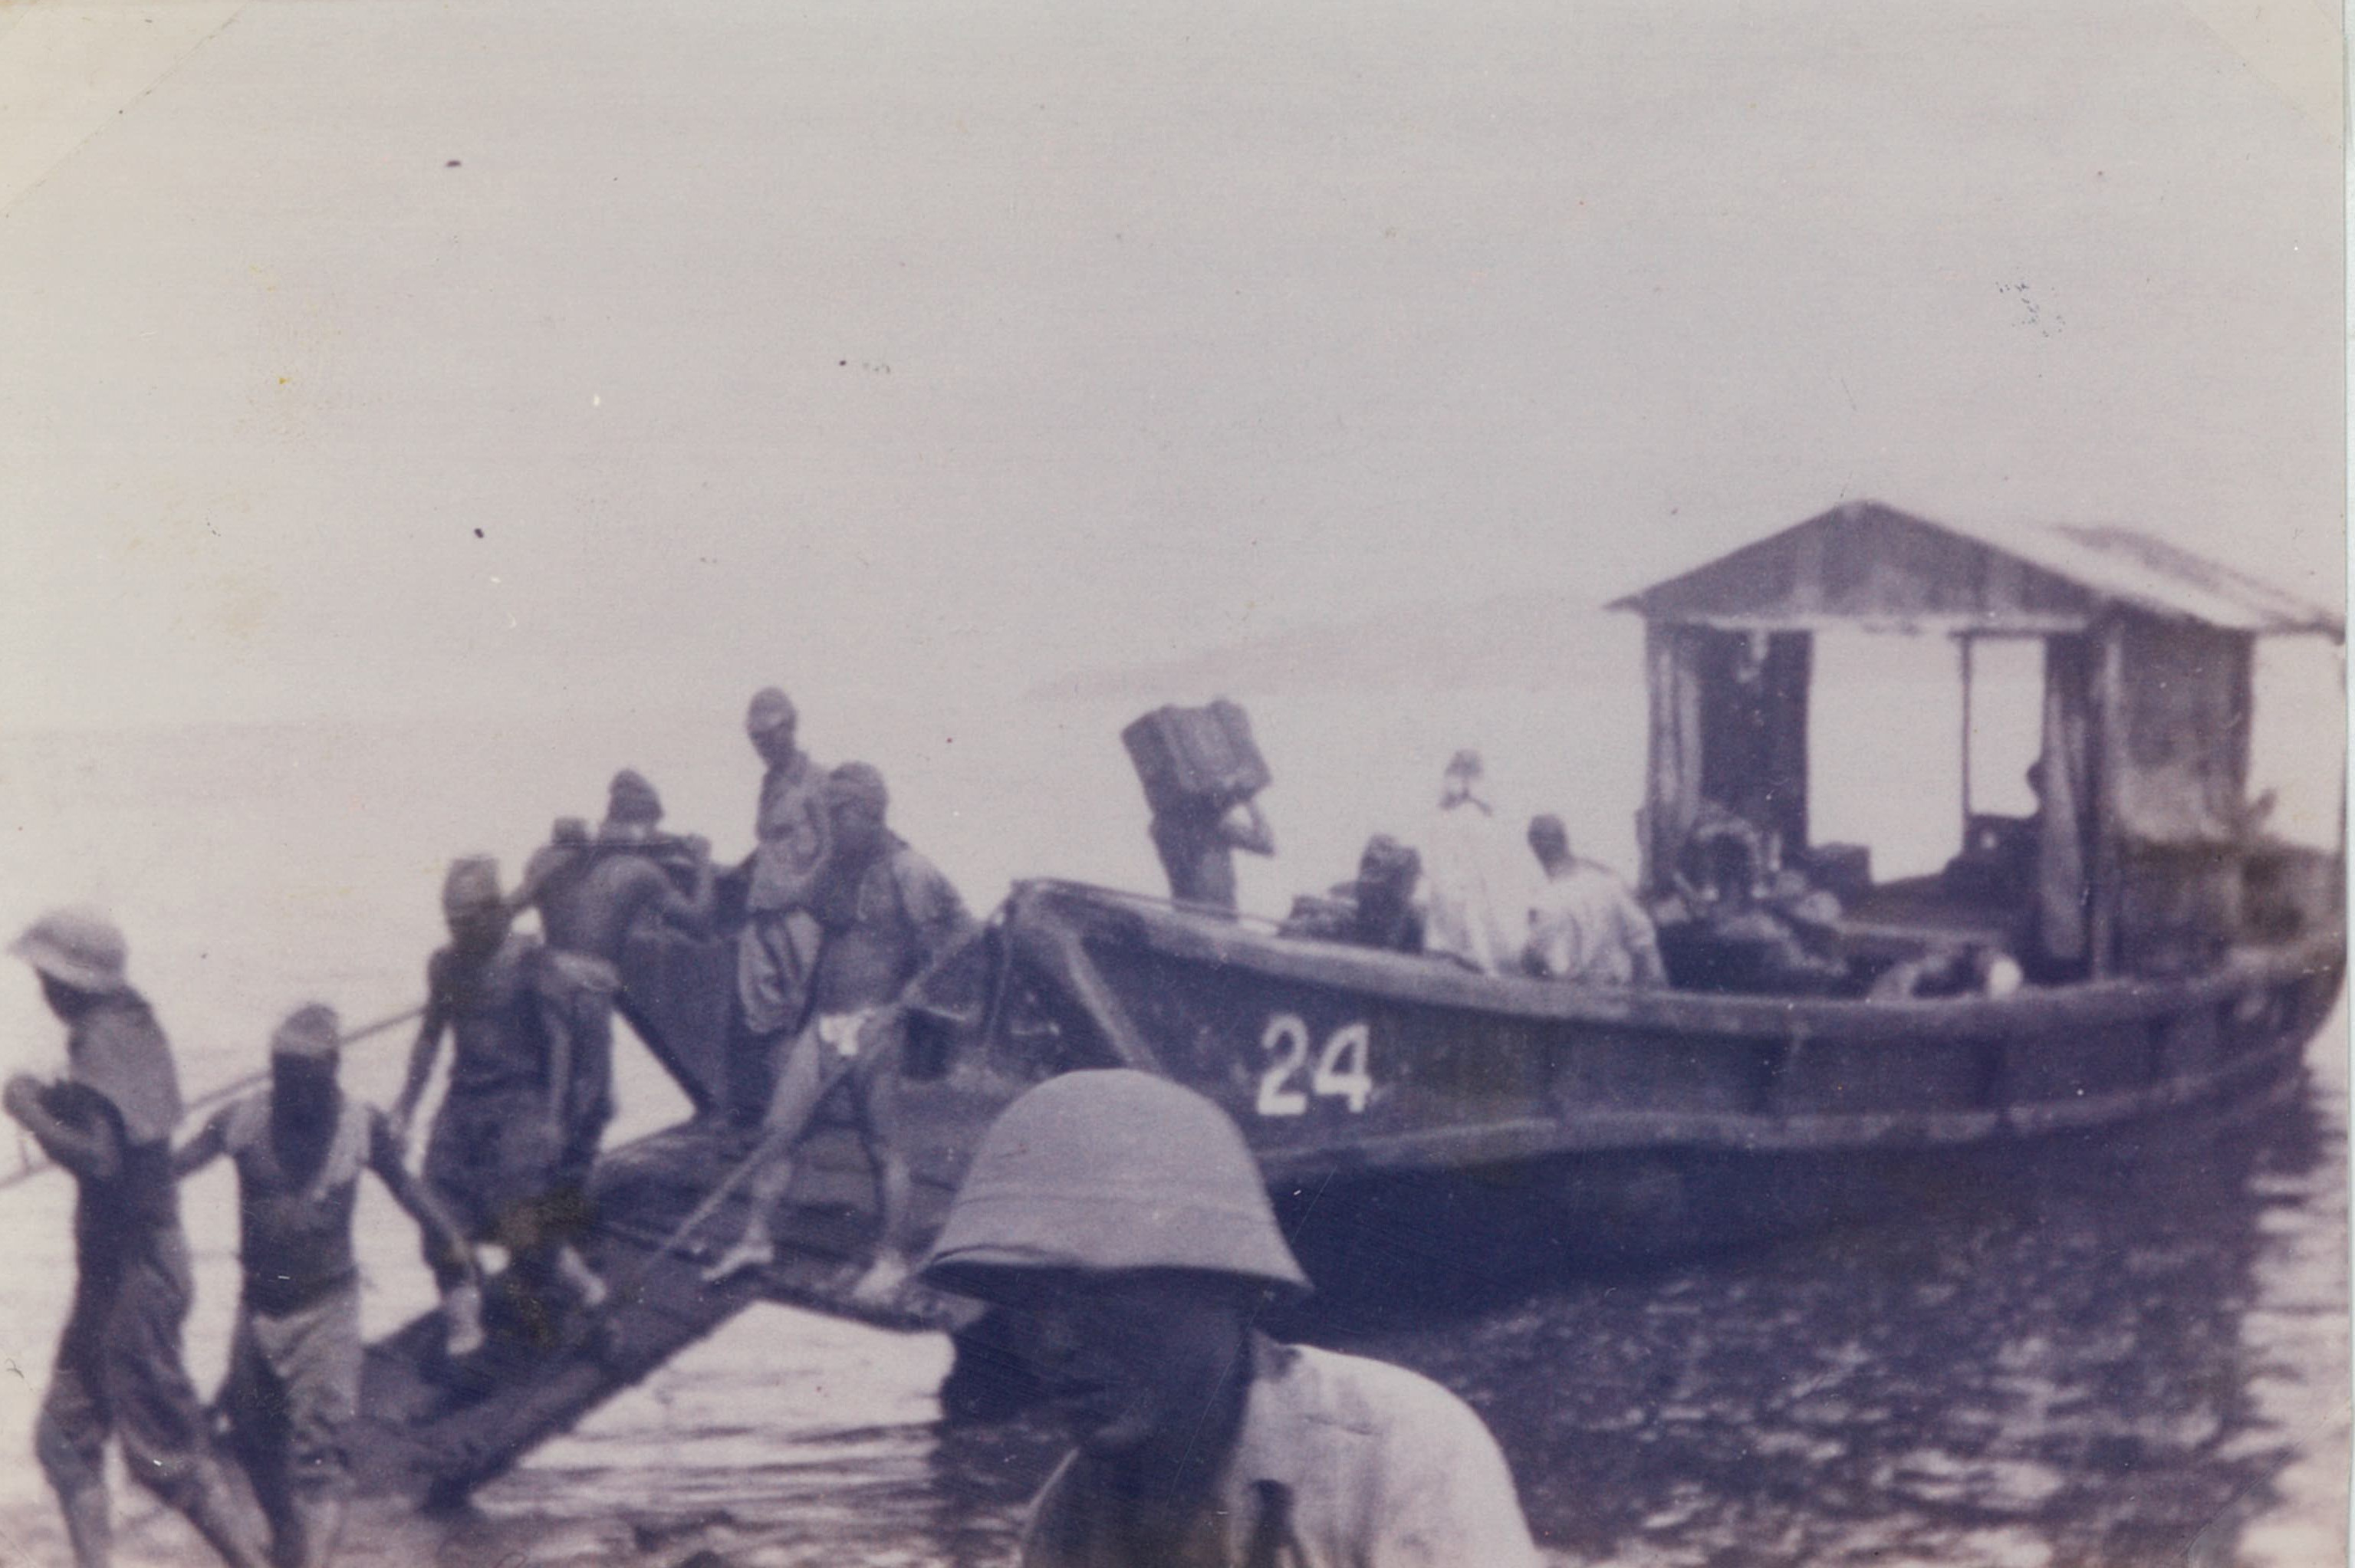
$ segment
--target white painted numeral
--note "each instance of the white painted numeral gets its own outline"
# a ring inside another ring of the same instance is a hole
[[[1294,1084],[1308,1062],[1311,1037],[1307,1024],[1295,1015],[1279,1014],[1271,1019],[1262,1038],[1262,1050],[1271,1060],[1261,1078],[1255,1109],[1267,1116],[1300,1116],[1310,1109],[1310,1094],[1343,1100],[1352,1114],[1363,1113],[1374,1089],[1370,1068],[1370,1033],[1364,1021],[1346,1025],[1329,1037],[1319,1053],[1305,1093]]]
[[[1304,1021],[1293,1015],[1278,1015],[1271,1019],[1261,1042],[1263,1051],[1275,1058],[1261,1078],[1256,1107],[1261,1115],[1295,1116],[1305,1114],[1309,1104],[1307,1094],[1284,1085],[1305,1065],[1310,1044],[1308,1029]]]
[[[1326,1043],[1311,1082],[1313,1094],[1343,1098],[1353,1114],[1362,1114],[1374,1086],[1369,1069],[1369,1030],[1366,1024],[1360,1021],[1339,1029]]]

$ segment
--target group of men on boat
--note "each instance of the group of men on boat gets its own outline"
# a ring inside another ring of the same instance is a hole
[[[613,1027],[625,945],[647,921],[709,933],[725,905],[739,912],[727,1113],[755,1134],[747,1229],[707,1273],[714,1283],[774,1261],[769,1215],[792,1182],[794,1149],[829,1093],[843,1090],[875,1168],[883,1243],[853,1294],[868,1305],[888,1304],[906,1280],[912,1256],[907,1225],[911,1179],[896,1130],[897,997],[917,973],[975,930],[975,921],[947,879],[888,827],[889,790],[879,771],[864,762],[821,769],[799,745],[797,710],[783,691],[767,688],[749,706],[747,736],[765,764],[751,856],[725,874],[714,870],[707,840],[663,837],[660,795],[634,770],[615,775],[602,825],[564,824],[506,894],[489,859],[471,856],[453,865],[442,895],[452,941],[429,965],[428,1006],[391,1124],[404,1133],[431,1076],[442,1034],[454,1041],[447,1088],[424,1157],[424,1178],[477,1242],[501,1244],[538,1310],[562,1294],[594,1313],[609,1294],[575,1245],[590,1217],[586,1183],[613,1107]],[[446,1257],[434,1264],[461,1324],[477,1308]],[[538,912],[539,937],[516,932],[513,922],[527,908]]]
[[[1481,754],[1466,748],[1447,763],[1435,812],[1415,845],[1381,832],[1366,841],[1356,877],[1324,894],[1297,897],[1283,934],[1431,956],[1481,975],[1529,976],[1582,986],[1691,988],[1785,996],[1868,993],[1875,998],[2008,994],[2023,983],[2020,964],[2002,946],[1961,942],[1934,944],[1912,958],[1860,975],[1841,952],[1841,899],[1796,869],[1778,865],[1766,836],[1738,812],[1705,806],[1662,893],[1647,904],[1609,867],[1575,852],[1561,817],[1550,812],[1530,817],[1517,845],[1487,791]],[[1237,909],[1233,853],[1273,854],[1273,835],[1255,798],[1188,820],[1156,812],[1153,828],[1176,901],[1224,912]],[[1680,972],[1663,958],[1663,926],[1678,940]]]
[[[1574,852],[1562,819],[1550,813],[1531,817],[1517,841],[1492,801],[1480,753],[1465,748],[1446,763],[1435,810],[1412,845],[1382,832],[1366,841],[1354,880],[1295,901],[1284,934],[1424,955],[1487,976],[1525,976],[1584,986],[1689,988],[1780,996],[1871,994],[1875,998],[2006,994],[2023,981],[2010,942],[1940,941],[1897,963],[1858,965],[1842,948],[1843,900],[1807,867],[1786,861],[1778,836],[1757,826],[1774,815],[1753,801],[1741,811],[1704,798],[1676,856],[1643,900],[1611,869]],[[1124,731],[1152,810],[1150,835],[1175,901],[1191,908],[1230,914],[1239,908],[1236,854],[1274,855],[1274,834],[1257,795],[1272,778],[1239,706],[1222,699],[1199,709],[1161,708]],[[2019,861],[2034,838],[2034,821],[2012,826],[1997,877],[2014,898],[2036,872]],[[1809,859],[1829,866],[1858,850],[1828,846]],[[2041,814],[2045,796],[2040,763],[2029,774]],[[1986,869],[1966,857],[1951,877]]]
[[[1284,933],[1449,959],[1477,973],[1526,975],[1578,985],[1657,986],[1668,982],[1653,922],[1627,885],[1605,866],[1574,853],[1561,816],[1544,813],[1529,819],[1525,835],[1528,859],[1504,841],[1495,807],[1486,794],[1481,755],[1468,748],[1454,754],[1444,773],[1437,811],[1418,847],[1379,833],[1365,845],[1357,877],[1324,895],[1298,899]],[[1232,852],[1273,854],[1273,836],[1255,798],[1246,797],[1199,831],[1185,835],[1158,811],[1153,827],[1176,900],[1231,912],[1236,906]]]

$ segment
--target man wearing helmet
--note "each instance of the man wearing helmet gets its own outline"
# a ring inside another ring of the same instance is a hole
[[[623,768],[610,784],[608,812],[592,842],[552,843],[534,854],[509,904],[516,910],[537,907],[545,941],[597,979],[586,991],[573,1038],[570,1078],[559,1086],[564,1138],[559,1170],[564,1189],[585,1207],[585,1191],[604,1129],[612,1118],[612,1014],[621,986],[619,966],[631,936],[643,921],[663,921],[692,933],[707,928],[714,907],[713,877],[707,842],[698,837],[671,841],[686,853],[692,886],[682,891],[653,853],[664,807],[653,785],[635,771]]]
[[[270,1522],[280,1568],[325,1568],[340,1533],[349,1477],[344,1434],[357,1412],[364,1351],[352,1229],[360,1173],[371,1169],[420,1226],[430,1247],[468,1272],[449,1318],[450,1350],[462,1356],[478,1346],[482,1338],[469,1251],[453,1224],[408,1173],[383,1115],[342,1093],[337,1084],[340,1027],[333,1008],[314,1003],[287,1017],[271,1039],[272,1086],[221,1110],[175,1157],[176,1174],[185,1177],[226,1154],[238,1169],[243,1285],[219,1406],[229,1419],[232,1445]]]
[[[423,1183],[471,1242],[497,1243],[507,1251],[533,1313],[545,1312],[541,1288],[555,1275],[591,1311],[602,1306],[608,1290],[572,1245],[584,1222],[577,1197],[563,1187],[561,1162],[568,1138],[563,1103],[577,1042],[609,999],[610,979],[595,967],[512,931],[513,914],[491,858],[475,856],[453,862],[442,898],[451,941],[429,961],[426,1010],[389,1122],[396,1139],[403,1144],[446,1030],[453,1040],[451,1072],[422,1161]],[[427,1258],[446,1297],[468,1284],[462,1263],[429,1245]]]
[[[168,1138],[183,1110],[170,1049],[147,1004],[128,984],[126,944],[113,923],[94,912],[61,909],[43,916],[9,948],[35,968],[48,1006],[68,1027],[68,1073],[48,1085],[22,1073],[7,1081],[0,1104],[78,1183],[76,1292],[36,1428],[36,1453],[59,1499],[77,1568],[101,1568],[111,1558],[111,1522],[103,1449],[110,1434],[120,1437],[129,1474],[186,1517],[228,1563],[259,1568],[267,1561],[260,1522],[238,1504],[209,1446],[204,1412],[182,1363],[182,1332],[193,1289],[186,1243],[181,1226]]]
[[[1231,1120],[1204,1096],[1146,1073],[1119,1068],[1063,1073],[1026,1093],[988,1130],[922,1271],[927,1283],[984,1301],[1022,1320],[1041,1390],[1077,1443],[1034,1504],[1020,1552],[1024,1568],[1142,1568],[1147,1564],[1387,1568],[1534,1568],[1536,1554],[1504,1458],[1478,1417],[1450,1392],[1403,1368],[1311,1348],[1279,1345],[1252,1327],[1271,1296],[1305,1295],[1309,1286],[1273,1220],[1257,1167]]]
[[[903,1025],[893,1005],[918,974],[978,928],[944,875],[887,827],[888,791],[879,771],[855,762],[829,773],[823,792],[831,848],[824,874],[808,894],[809,907],[824,935],[811,979],[810,1019],[791,1045],[762,1125],[746,1228],[740,1241],[706,1274],[714,1282],[773,1261],[769,1217],[792,1183],[794,1150],[826,1096],[837,1085],[847,1083],[877,1184],[880,1227],[877,1257],[857,1284],[855,1296],[868,1305],[884,1305],[896,1296],[911,1267],[908,1220],[912,1180],[898,1138],[896,1086]]]

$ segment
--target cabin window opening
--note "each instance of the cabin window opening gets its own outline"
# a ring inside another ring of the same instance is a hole
[[[2238,935],[2257,942],[2289,940],[2334,925],[2343,908],[2344,817],[2347,783],[2346,677],[2343,647],[2320,636],[2300,636],[2259,640],[2251,681],[2252,708]]]
[[[2039,806],[2029,772],[2042,755],[2045,647],[2042,638],[1975,637],[1968,640],[1971,666],[1968,708],[1966,798],[1971,815],[2018,819],[2033,818]]]
[[[1812,638],[1805,633],[1702,632],[1691,636],[1688,652],[1697,667],[1699,799],[1750,825],[1770,866],[1804,852],[1810,839],[1806,765],[1806,707],[1809,697]]]
[[[2342,646],[2319,635],[2265,638],[2256,643],[2248,785],[2252,806],[2272,795],[2271,809],[2259,808],[2253,824],[2259,833],[2297,847],[2336,852],[2341,847],[2347,756],[2345,655]]]
[[[1836,626],[1815,633],[1815,679],[1808,716],[1810,835],[1817,845],[1849,844],[1868,847],[1875,882],[1938,873],[1954,854],[1963,797],[1955,741],[1963,720],[1955,650],[1945,639]]]

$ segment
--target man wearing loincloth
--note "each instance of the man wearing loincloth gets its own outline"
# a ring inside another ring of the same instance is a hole
[[[941,872],[887,827],[888,790],[879,771],[855,762],[833,770],[823,788],[832,848],[824,874],[810,894],[810,909],[825,936],[813,975],[810,1019],[792,1043],[762,1125],[746,1231],[705,1276],[713,1282],[774,1261],[770,1217],[792,1182],[794,1150],[823,1101],[837,1086],[847,1086],[877,1185],[881,1233],[875,1260],[855,1286],[855,1298],[872,1306],[891,1301],[911,1270],[908,1223],[911,1178],[898,1136],[897,1081],[905,1029],[896,1002],[911,979],[978,929],[960,897]]]

